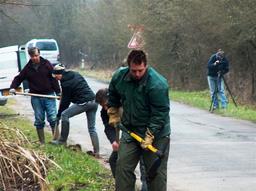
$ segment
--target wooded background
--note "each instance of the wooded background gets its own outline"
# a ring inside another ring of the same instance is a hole
[[[256,66],[255,62],[256,52],[256,1],[228,0],[110,0],[24,0],[17,1],[7,0],[0,0],[0,47],[8,46],[17,44],[21,45],[33,38],[53,38],[58,41],[61,53],[61,61],[66,65],[72,67],[78,66],[83,58],[94,68],[116,68],[123,62],[129,51],[127,45],[132,35],[131,31],[126,25],[131,24],[144,24],[145,49],[148,54],[149,62],[153,66],[168,79],[172,88],[181,90],[192,91],[208,89],[206,76],[208,59],[219,48],[223,49],[230,62],[230,71],[226,76],[227,81],[235,97],[242,103],[256,104]]]

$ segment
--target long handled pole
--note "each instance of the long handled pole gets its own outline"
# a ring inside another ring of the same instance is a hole
[[[32,96],[45,98],[60,99],[60,96],[56,96],[48,95],[40,94],[30,93],[16,92],[17,95]]]

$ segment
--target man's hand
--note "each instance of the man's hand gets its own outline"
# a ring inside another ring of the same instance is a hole
[[[154,139],[154,135],[151,133],[149,129],[146,130],[148,131],[146,131],[144,140],[141,142],[141,147],[144,149],[148,149],[146,148],[150,145],[152,145]]]
[[[119,145],[115,140],[112,144],[112,147],[113,151],[118,151],[119,147]]]
[[[109,125],[114,126],[112,127],[116,127],[120,122],[121,120],[120,111],[119,113],[119,108],[111,107],[107,110],[107,111],[109,118]]]
[[[12,95],[16,95],[16,90],[13,88],[12,87],[9,91],[9,94]]]
[[[29,89],[25,89],[24,92],[25,93],[29,93],[30,90]]]
[[[214,63],[215,66],[219,64],[221,62],[218,60],[217,59]]]

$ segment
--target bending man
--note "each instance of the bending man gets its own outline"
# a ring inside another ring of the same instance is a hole
[[[61,135],[59,140],[51,142],[54,144],[66,144],[68,138],[69,132],[70,123],[69,122],[69,118],[79,114],[85,112],[87,119],[87,124],[90,135],[91,140],[93,147],[93,154],[95,157],[99,157],[99,142],[98,137],[95,126],[95,121],[96,113],[98,105],[95,101],[95,95],[84,78],[79,73],[72,71],[66,71],[64,65],[60,64],[54,66],[53,75],[56,79],[60,81],[61,86],[62,90],[62,95],[60,105],[57,116],[58,119],[61,119]],[[71,102],[73,104],[70,106]]]

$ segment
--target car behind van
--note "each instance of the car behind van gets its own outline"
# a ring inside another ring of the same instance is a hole
[[[40,55],[44,58],[48,60],[53,65],[55,65],[59,63],[60,55],[59,48],[56,40],[52,39],[33,39],[29,41],[25,44],[25,50],[27,55],[28,61],[30,57],[28,54],[28,52],[27,50],[32,47],[36,47],[40,49]]]

